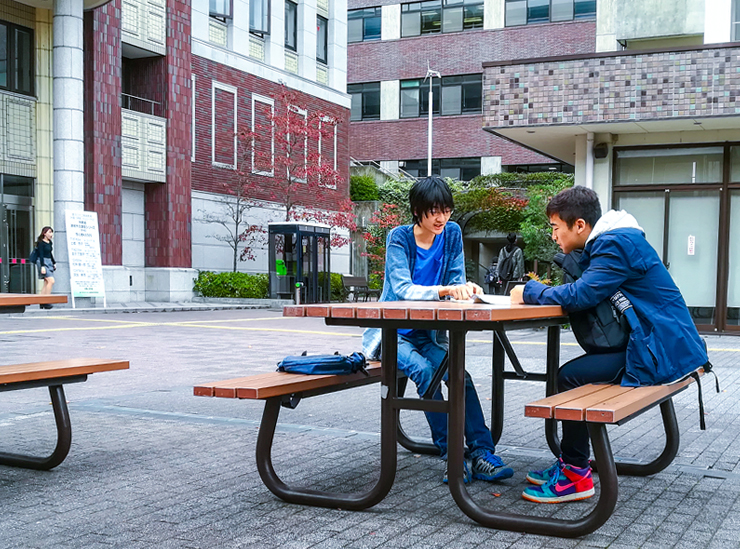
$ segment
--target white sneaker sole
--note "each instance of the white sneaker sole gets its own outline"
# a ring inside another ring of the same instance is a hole
[[[595,494],[595,490],[593,488],[587,491],[575,493],[554,498],[550,497],[540,497],[531,495],[524,492],[522,494],[523,499],[533,502],[551,504],[576,501],[587,499],[591,497]]]

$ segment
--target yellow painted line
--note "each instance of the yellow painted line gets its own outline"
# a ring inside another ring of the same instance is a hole
[[[182,321],[177,323],[178,325],[201,324],[223,323],[246,322],[262,321],[275,320],[295,320],[301,317],[290,317],[277,316],[273,317],[256,318],[234,319],[215,320],[205,321]]]
[[[145,322],[143,321],[139,322],[130,320],[99,319],[88,318],[73,316],[47,316],[41,318],[45,319],[60,320],[74,320],[82,322],[87,322],[110,323],[116,324],[137,325],[141,325],[146,326],[159,324],[157,323]]]
[[[107,326],[93,327],[82,327],[60,328],[47,328],[35,330],[18,330],[4,331],[0,332],[0,335],[8,335],[27,334],[56,332],[75,331],[106,330],[112,330],[126,328],[136,328],[144,326],[154,326],[157,324],[152,324],[148,325],[144,324],[130,324],[128,325]]]
[[[292,333],[306,334],[325,335],[352,337],[361,337],[362,333],[344,333],[323,331],[290,329],[270,328],[241,327],[227,326],[200,325],[180,323],[167,323],[162,325],[186,327],[195,327],[213,329],[231,330],[238,331],[252,331],[269,332]]]

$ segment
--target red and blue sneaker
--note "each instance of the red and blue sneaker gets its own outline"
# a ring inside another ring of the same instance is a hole
[[[532,478],[538,480],[545,477],[543,473],[551,473],[550,478],[544,484],[528,487],[522,492],[522,497],[527,500],[539,503],[559,503],[586,499],[595,495],[591,468],[577,468],[559,461],[552,468],[534,473],[540,473]]]

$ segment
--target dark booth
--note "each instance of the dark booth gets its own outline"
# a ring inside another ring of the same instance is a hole
[[[269,245],[269,273],[270,297],[274,299],[294,299],[296,290],[296,285],[300,283],[300,303],[318,303],[330,301],[330,227],[317,224],[294,222],[268,223]]]

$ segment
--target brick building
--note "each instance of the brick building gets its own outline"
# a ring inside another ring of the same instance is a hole
[[[346,5],[342,1],[240,0],[113,0],[100,6],[89,0],[56,0],[52,8],[46,0],[0,1],[0,40],[6,40],[11,63],[0,69],[0,110],[7,121],[0,129],[0,291],[33,291],[33,269],[21,264],[41,226],[52,225],[56,230],[55,253],[60,267],[55,291],[70,292],[64,229],[66,210],[97,211],[107,299],[112,301],[190,299],[193,280],[197,269],[230,270],[232,250],[217,238],[219,226],[202,221],[220,215],[227,196],[221,183],[235,179],[240,169],[256,184],[253,199],[260,203],[249,212],[249,223],[263,224],[281,216],[271,199],[275,194],[273,178],[242,167],[235,134],[242,125],[248,126],[259,108],[275,108],[275,100],[286,87],[307,110],[321,112],[339,121],[333,143],[322,146],[322,155],[335,164],[343,181],[321,193],[304,193],[297,198],[301,206],[331,211],[348,197],[350,99],[346,94]],[[267,251],[259,249],[255,259],[240,264],[240,271],[266,272]],[[333,254],[332,269],[337,272],[349,271],[349,253],[341,249]]]
[[[551,1],[514,2],[507,0],[432,0],[421,2],[394,2],[386,0],[348,0],[348,92],[352,97],[350,156],[357,161],[375,161],[392,171],[400,167],[413,175],[427,175],[427,130],[429,83],[424,81],[428,67],[441,73],[441,79],[433,79],[433,172],[467,181],[478,174],[510,171],[571,170],[569,162],[538,153],[483,131],[480,120],[483,107],[483,63],[492,60],[503,62],[522,58],[586,53],[594,50],[596,31],[596,0],[553,0],[560,8],[542,13],[542,5]],[[543,25],[527,25],[526,13]]]

